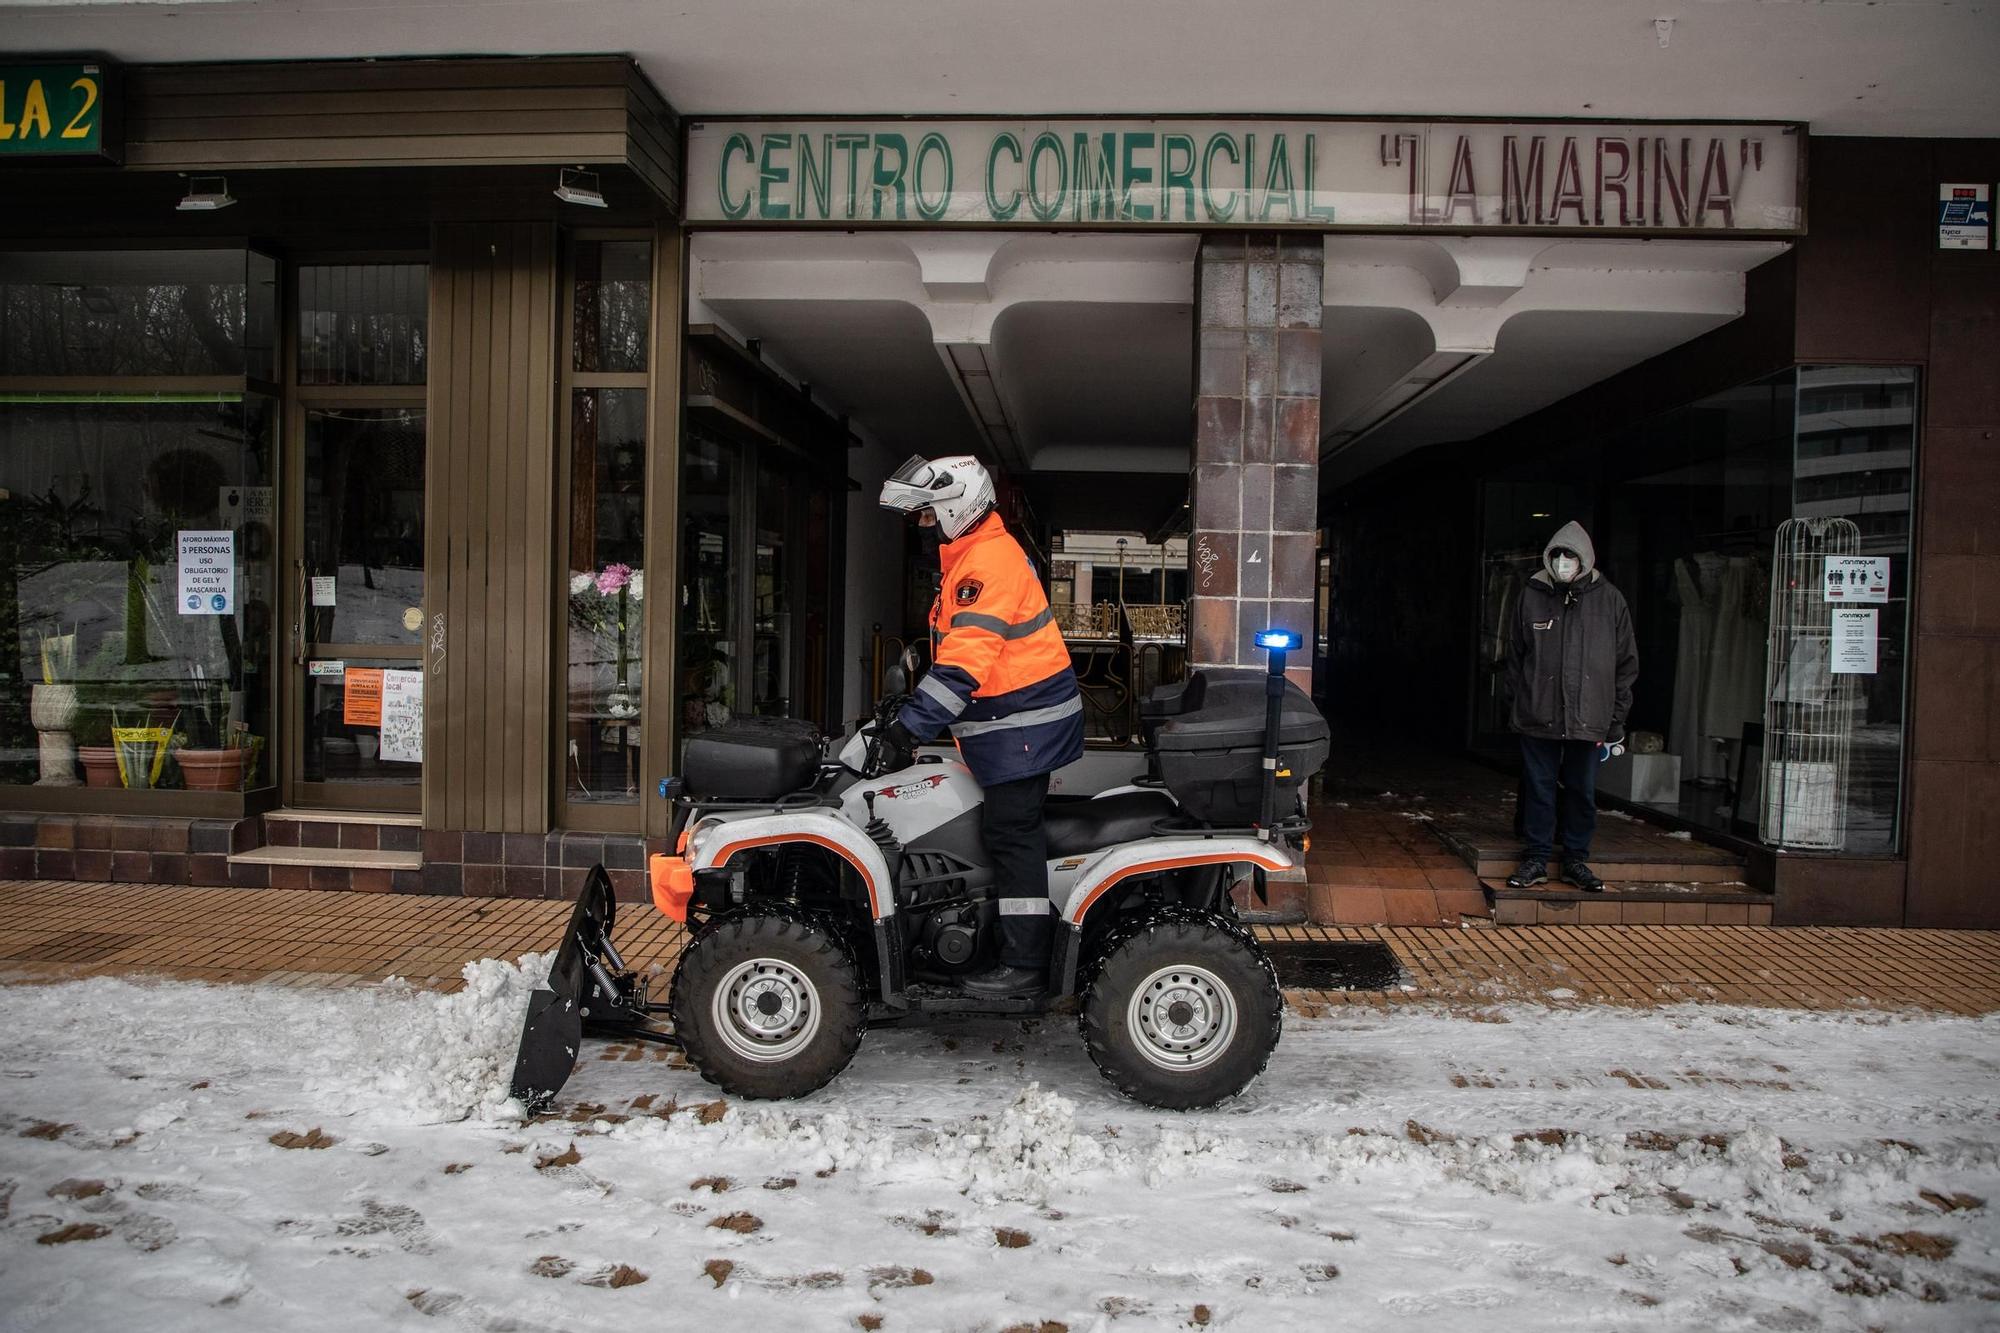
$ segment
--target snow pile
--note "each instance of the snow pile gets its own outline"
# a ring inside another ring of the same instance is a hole
[[[357,1013],[345,1039],[355,1053],[357,1066],[334,1084],[321,1080],[313,1090],[336,1095],[353,1110],[372,1109],[415,1124],[521,1118],[525,1111],[508,1090],[531,992],[545,983],[555,951],[525,954],[514,964],[489,958],[466,964],[462,972],[466,986],[452,994],[416,991],[393,981],[377,993],[378,1002]]]
[[[972,1124],[938,1133],[928,1146],[939,1173],[958,1184],[961,1191],[980,1201],[1004,1199],[1044,1200],[1051,1188],[1073,1181],[1078,1175],[1107,1165],[1108,1151],[1094,1139],[1077,1132],[1074,1102],[1032,1083],[1020,1091],[995,1124],[987,1125],[983,1115]]]
[[[1075,1102],[1032,1083],[1018,1091],[997,1119],[983,1111],[919,1126],[907,1134],[883,1134],[881,1124],[843,1113],[803,1114],[794,1110],[733,1110],[712,1127],[689,1115],[621,1124],[614,1137],[662,1140],[692,1161],[742,1149],[823,1170],[869,1173],[885,1179],[948,1183],[954,1191],[984,1203],[1004,1200],[1039,1202],[1084,1172],[1121,1169],[1129,1157],[1077,1128]]]

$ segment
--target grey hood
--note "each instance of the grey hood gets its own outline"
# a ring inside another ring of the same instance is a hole
[[[1551,586],[1555,585],[1551,562],[1553,550],[1559,548],[1575,551],[1580,558],[1582,567],[1576,582],[1580,584],[1594,581],[1596,574],[1596,562],[1594,546],[1586,530],[1577,521],[1570,521],[1557,531],[1545,545],[1542,555],[1542,568],[1532,578]]]

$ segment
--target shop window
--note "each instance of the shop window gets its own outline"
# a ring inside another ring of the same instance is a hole
[[[571,429],[573,453],[567,685],[571,740],[568,792],[571,801],[635,802],[640,778],[640,704],[646,599],[644,561],[646,392],[636,389],[581,389],[571,395]]]
[[[805,719],[827,728],[837,724],[827,707],[838,655],[832,611],[834,508],[841,501],[816,461],[780,442],[748,440],[705,424],[706,411],[691,421],[682,463],[677,735],[680,740],[746,715]]]
[[[415,386],[427,383],[428,265],[421,262],[305,265],[298,270],[298,322],[297,381],[304,386]]]
[[[644,645],[648,591],[645,566],[651,244],[644,241],[580,239],[573,243],[567,412],[566,608],[563,793],[573,815],[581,807],[637,807],[647,770],[643,758]]]
[[[273,353],[277,283],[275,262],[252,251],[210,250],[0,252],[0,376],[101,377],[247,376],[268,381],[275,378]]]
[[[643,241],[579,242],[575,255],[575,326],[572,368],[582,372],[641,373],[647,369],[650,292],[651,244]]]
[[[1802,850],[1889,855],[1900,847],[1911,569],[1910,523],[1917,397],[1916,371],[1908,367],[1803,366],[1798,369],[1797,466],[1792,514],[1801,524],[1790,534],[1807,556],[1787,581],[1802,585],[1803,596],[1772,599],[1779,609],[1768,670],[1763,754],[1741,800],[1767,842]],[[1836,436],[1842,445],[1835,454],[1819,446]]]
[[[1474,746],[1512,753],[1502,682],[1510,619],[1521,582],[1539,569],[1542,544],[1567,519],[1581,520],[1594,538],[1600,567],[1630,603],[1642,664],[1628,725],[1634,753],[1605,768],[1599,790],[1712,830],[1803,850],[1886,855],[1899,847],[1916,374],[1908,368],[1807,367],[1728,390],[1606,437],[1556,449],[1481,481],[1484,576]],[[1800,633],[1774,626],[1775,586],[1798,584],[1822,613],[1828,607],[1825,553],[1836,550],[1888,561],[1888,585],[1839,621],[1850,641],[1842,658],[1830,615],[1812,620],[1813,647],[1794,651]],[[1830,545],[1779,572],[1787,520],[1810,526]],[[1786,745],[1782,732],[1815,737],[1813,754]]]
[[[736,711],[736,581],[741,554],[733,523],[737,452],[716,438],[691,433],[684,451],[682,490],[684,513],[680,567],[685,589],[681,600],[677,687],[681,736],[685,737],[729,721]]]
[[[271,398],[245,392],[107,392],[0,392],[0,642],[8,653],[0,685],[0,783],[58,788],[80,785],[141,789],[252,790],[272,784],[269,669],[275,598],[272,451],[275,411]]]

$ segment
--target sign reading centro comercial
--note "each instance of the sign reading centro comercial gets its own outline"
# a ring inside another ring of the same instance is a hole
[[[69,64],[0,65],[0,155],[57,158],[117,158],[117,140],[112,128],[115,85],[112,67],[103,63]]]
[[[1795,125],[1373,122],[1341,120],[799,120],[704,121],[689,125],[688,220],[713,223],[1222,227],[1299,225],[1319,228],[1783,233],[1802,231],[1802,131]]]

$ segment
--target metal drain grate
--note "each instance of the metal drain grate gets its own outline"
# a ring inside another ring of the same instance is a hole
[[[1275,966],[1281,985],[1290,988],[1357,991],[1395,989],[1407,984],[1408,979],[1392,948],[1379,942],[1271,942],[1264,945]]]

